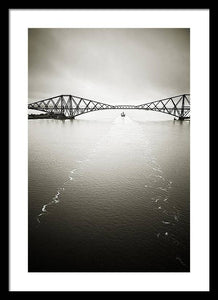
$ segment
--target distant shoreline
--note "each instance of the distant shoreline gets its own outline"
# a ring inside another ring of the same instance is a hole
[[[28,114],[28,119],[66,119],[66,117],[61,115],[57,115],[45,114]]]

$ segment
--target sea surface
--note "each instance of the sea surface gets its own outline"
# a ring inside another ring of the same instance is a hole
[[[73,120],[58,120],[50,119],[28,120],[29,135],[28,200],[28,262],[29,272],[190,272],[190,121],[176,121],[171,117],[155,112],[144,112],[126,111],[126,117],[120,117],[120,110],[85,114]]]

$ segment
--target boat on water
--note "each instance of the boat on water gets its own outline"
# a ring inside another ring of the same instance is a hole
[[[121,117],[125,117],[125,113],[123,111],[121,114]]]

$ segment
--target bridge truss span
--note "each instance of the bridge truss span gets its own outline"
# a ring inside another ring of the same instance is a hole
[[[138,105],[138,109],[141,109],[155,111],[168,114],[178,118],[181,119],[189,119],[190,117],[190,94],[182,94],[184,95],[180,95],[155,101],[147,103],[140,105]]]
[[[45,112],[54,117],[72,118],[89,112],[110,109],[120,109],[124,110],[128,109],[147,110],[159,112],[171,115],[181,120],[188,119],[190,118],[190,94],[185,94],[177,96],[154,101],[139,105],[112,105],[79,97],[70,95],[61,95],[38,101],[28,104],[28,109],[31,109],[40,111]]]

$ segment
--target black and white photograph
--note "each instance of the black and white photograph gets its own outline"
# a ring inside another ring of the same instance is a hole
[[[29,140],[28,159],[29,251],[29,271],[52,272],[78,271],[119,272],[189,272],[190,216],[190,131],[190,49],[190,32],[188,28],[164,29],[35,29],[28,30],[28,116]]]

